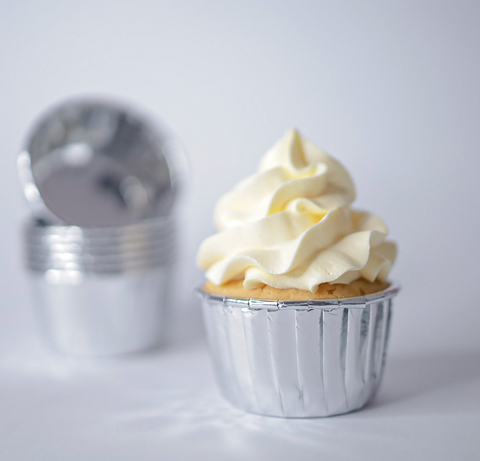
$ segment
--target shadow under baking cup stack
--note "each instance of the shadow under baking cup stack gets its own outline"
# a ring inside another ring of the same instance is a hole
[[[64,353],[79,355],[113,355],[143,350],[161,344],[166,336],[172,268],[175,258],[175,228],[174,206],[184,169],[184,153],[181,145],[168,129],[127,107],[102,100],[80,99],[66,102],[47,112],[34,127],[18,160],[18,168],[25,195],[34,213],[22,224],[25,262],[34,291],[34,302],[45,338],[56,349]]]

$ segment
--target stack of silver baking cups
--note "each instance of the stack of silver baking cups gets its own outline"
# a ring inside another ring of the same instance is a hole
[[[34,126],[18,159],[19,175],[33,214],[23,224],[23,241],[25,262],[34,291],[33,298],[45,338],[56,350],[73,355],[115,355],[143,350],[161,344],[166,336],[172,268],[175,258],[175,222],[173,211],[184,169],[184,154],[181,144],[166,127],[123,105],[97,99],[78,99],[65,102],[46,112]]]

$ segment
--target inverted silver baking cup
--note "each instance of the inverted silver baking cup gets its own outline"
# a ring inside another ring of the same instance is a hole
[[[180,142],[165,125],[151,120],[149,116],[129,106],[112,101],[95,98],[78,98],[65,101],[44,112],[32,128],[18,157],[17,166],[24,193],[35,216],[53,224],[65,224],[97,228],[130,225],[169,214],[179,190],[186,167],[184,150]]]
[[[398,292],[399,288],[394,286],[384,291],[363,297],[319,300],[291,300],[283,301],[231,298],[211,294],[199,289],[197,291],[202,301],[203,311],[210,349],[218,384],[225,398],[237,407],[249,412],[264,415],[282,417],[322,417],[346,413],[363,407],[375,394],[380,384],[385,361],[392,310],[392,299]]]

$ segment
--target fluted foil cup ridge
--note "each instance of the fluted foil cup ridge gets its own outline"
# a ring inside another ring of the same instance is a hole
[[[363,297],[325,300],[299,300],[291,301],[230,298],[211,294],[197,289],[202,301],[203,312],[215,373],[222,393],[232,404],[246,411],[263,415],[283,417],[322,417],[346,413],[363,407],[374,395],[379,387],[384,367],[392,312],[392,300],[400,288],[393,285],[387,290]]]

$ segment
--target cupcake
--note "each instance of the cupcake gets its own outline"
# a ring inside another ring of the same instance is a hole
[[[351,205],[355,198],[355,188],[350,175],[340,163],[300,135],[297,130],[290,130],[263,156],[257,173],[243,180],[217,202],[214,219],[219,232],[203,241],[196,262],[206,273],[206,283],[198,291],[201,296],[210,349],[220,387],[227,400],[248,412],[281,417],[313,417],[345,413],[362,407],[373,397],[381,380],[391,315],[391,302],[398,289],[389,283],[388,276],[396,255],[396,245],[387,239],[388,229],[380,218],[370,213],[353,209]]]

